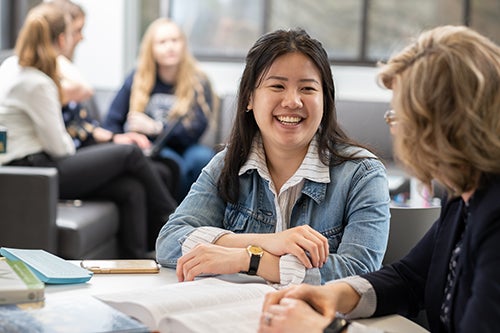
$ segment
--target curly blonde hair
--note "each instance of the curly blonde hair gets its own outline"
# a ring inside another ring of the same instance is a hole
[[[391,58],[381,69],[379,76],[380,83],[390,89],[394,89],[392,105],[396,112],[397,122],[397,132],[394,139],[394,147],[396,156],[417,178],[430,187],[434,178],[445,186],[451,195],[459,195],[478,187],[483,176],[489,174],[500,174],[500,48],[487,38],[469,28],[462,26],[441,26],[422,33],[415,42]]]
[[[210,119],[211,110],[205,98],[202,81],[208,82],[208,77],[199,69],[196,61],[188,50],[186,37],[179,27],[184,47],[175,84],[175,88],[176,102],[168,116],[174,118],[183,116],[190,110],[193,103],[198,103],[201,107],[206,116]],[[141,43],[136,72],[135,72],[131,89],[130,106],[130,110],[135,111],[144,112],[150,97],[151,92],[155,84],[157,73],[157,65],[155,60],[153,51],[154,37],[157,30],[161,25],[177,25],[172,21],[166,18],[159,18],[152,22],[149,26],[144,35]]]

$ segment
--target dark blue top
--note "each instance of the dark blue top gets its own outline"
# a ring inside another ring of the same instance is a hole
[[[182,121],[175,125],[169,136],[165,142],[167,146],[181,153],[188,147],[198,142],[208,125],[208,120],[199,103],[194,103],[193,107]],[[115,133],[123,133],[130,106],[130,96],[135,70],[128,76],[112,102],[103,125],[103,127]],[[146,107],[145,113],[154,119],[162,121],[166,127],[165,120],[175,102],[174,85],[163,83],[158,76],[151,93],[149,102]],[[205,80],[201,82],[203,87],[205,99],[211,111],[213,107],[212,89],[209,82]]]
[[[456,269],[456,282],[451,293],[450,332],[498,332],[500,328],[500,176],[488,176],[469,201],[469,212],[467,224]],[[418,244],[400,261],[373,273],[364,276],[373,286],[377,295],[377,308],[374,316],[396,313],[413,316],[425,307],[431,332],[447,332],[440,321],[440,309],[442,305],[450,257],[462,232],[461,224],[463,223],[462,209],[465,204],[459,196],[445,203],[439,218]]]

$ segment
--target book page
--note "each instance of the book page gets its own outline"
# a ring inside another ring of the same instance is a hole
[[[266,284],[252,283],[237,284],[214,278],[206,278],[199,280],[166,285],[160,288],[131,290],[124,292],[96,295],[98,299],[139,320],[153,330],[158,330],[161,319],[171,314],[187,312],[194,309],[197,314],[203,307],[212,309],[218,306],[225,306],[234,307],[238,302],[242,306],[250,305],[249,300],[257,300],[261,305],[265,294],[276,289]],[[213,317],[205,318],[205,321],[213,321]],[[232,318],[225,316],[225,321]]]
[[[209,332],[214,333],[253,333],[257,332],[263,303],[263,296],[258,298],[236,303],[219,305],[217,306],[203,308],[195,311],[176,313],[170,315],[160,321],[159,328],[160,332],[165,333],[174,333],[178,332],[189,333]]]

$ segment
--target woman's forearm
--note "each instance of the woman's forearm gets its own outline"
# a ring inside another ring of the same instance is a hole
[[[216,240],[215,244],[220,246],[231,247],[245,248],[250,245],[264,247],[263,237],[259,234],[237,234],[232,233],[228,234],[225,234]],[[264,255],[261,257],[257,274],[269,282],[280,283],[280,272],[279,267],[280,257],[272,254],[264,250]],[[250,253],[247,259],[249,268],[250,257]]]

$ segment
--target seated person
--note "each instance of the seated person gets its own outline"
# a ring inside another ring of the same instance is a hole
[[[374,155],[349,138],[341,129],[336,120],[334,84],[328,57],[320,42],[312,38],[303,30],[278,30],[261,37],[249,51],[238,94],[236,117],[227,147],[212,159],[161,231],[156,246],[157,261],[166,267],[176,267],[179,281],[193,280],[199,274],[226,274],[244,272],[261,276],[268,281],[282,284],[307,282],[318,284],[346,276],[370,272],[380,268],[387,244],[390,218],[388,183],[384,166]]]
[[[73,141],[66,131],[61,112],[63,93],[56,58],[65,48],[71,37],[69,24],[63,11],[52,3],[41,3],[30,10],[18,36],[15,48],[15,55],[4,61],[0,68],[0,125],[8,128],[8,153],[0,155],[0,165],[32,166],[39,167],[56,167],[58,172],[60,198],[65,200],[84,199],[106,199],[114,201],[119,206],[120,216],[120,227],[119,234],[124,258],[143,258],[152,250],[159,230],[177,204],[155,169],[137,146],[133,145],[99,144],[86,147],[76,150]]]
[[[50,2],[56,5],[69,15],[70,21],[71,37],[57,58],[58,65],[61,76],[61,85],[63,93],[63,118],[68,132],[72,138],[77,149],[86,146],[98,143],[111,142],[122,144],[135,144],[145,151],[151,149],[151,142],[145,135],[134,132],[116,134],[102,127],[96,117],[87,107],[94,93],[93,89],[72,61],[77,46],[83,39],[83,31],[86,15],[81,6],[69,0],[51,0]],[[175,194],[179,173],[179,168],[175,161],[166,158],[151,162],[170,191]]]
[[[416,41],[394,56],[382,67],[379,76],[383,86],[393,90],[392,106],[395,114],[391,124],[396,155],[415,176],[430,188],[432,180],[437,180],[447,188],[448,198],[443,204],[440,217],[417,245],[402,259],[378,271],[344,279],[322,286],[301,285],[266,295],[259,332],[346,332],[345,323],[339,316],[326,328],[337,312],[352,318],[400,314],[414,317],[421,310],[425,309],[431,332],[496,332],[500,326],[500,287],[500,139],[500,47],[471,29],[463,26],[442,26],[422,33]]]
[[[186,37],[175,23],[165,18],[159,18],[150,24],[142,40],[137,68],[128,76],[112,102],[103,125],[114,133],[133,132],[142,133],[154,140],[165,128],[172,128],[159,157],[169,158],[177,162],[180,170],[179,189],[176,196],[179,201],[183,198],[204,167],[214,155],[213,149],[198,143],[207,127],[218,101],[207,77],[198,67],[187,47]]]

